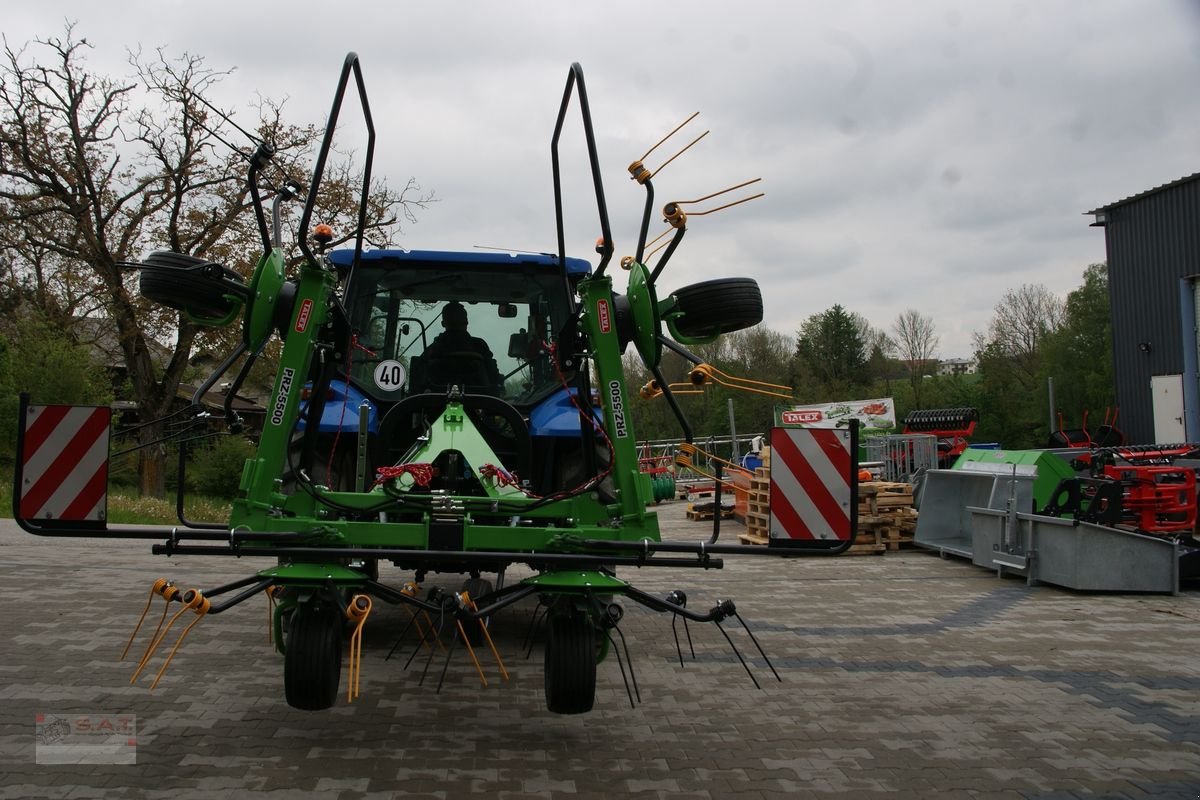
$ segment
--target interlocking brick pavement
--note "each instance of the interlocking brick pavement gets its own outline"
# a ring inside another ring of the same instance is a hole
[[[528,660],[522,651],[533,604],[503,611],[492,627],[512,677],[506,684],[484,658],[490,685],[484,689],[460,651],[437,694],[438,657],[421,685],[422,656],[404,670],[410,647],[389,661],[384,658],[408,619],[407,611],[378,602],[365,630],[361,698],[321,713],[293,710],[282,699],[282,662],[267,643],[265,598],[199,622],[154,692],[145,676],[131,687],[132,664],[117,659],[157,576],[204,589],[248,574],[266,563],[247,559],[151,556],[147,542],[39,539],[1,521],[0,546],[0,798],[99,797],[459,798],[473,792],[496,798],[795,798],[876,796],[1053,800],[1081,798],[1195,798],[1200,796],[1200,591],[1188,590],[1179,596],[1081,594],[999,578],[969,564],[917,551],[862,557],[788,559],[728,557],[724,571],[630,569],[621,576],[657,594],[681,587],[695,609],[732,597],[783,679],[777,683],[740,625],[724,624],[762,688],[757,690],[715,626],[676,626],[686,657],[681,669],[669,618],[627,602],[623,627],[643,701],[633,709],[614,659],[601,664],[595,712],[566,718],[545,711],[539,646]],[[35,714],[137,715],[137,765],[48,766],[35,764]],[[687,522],[680,503],[660,509],[668,537],[695,541],[707,537],[712,524]],[[446,575],[429,582],[456,588],[459,579]],[[687,651],[687,632],[695,644],[695,661]],[[409,577],[384,569],[384,580]]]

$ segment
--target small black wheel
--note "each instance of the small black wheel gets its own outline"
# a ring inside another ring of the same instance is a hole
[[[140,293],[149,300],[200,318],[223,318],[238,307],[240,302],[229,298],[243,291],[244,281],[235,271],[202,258],[164,251],[154,252],[142,262],[139,279]]]
[[[468,593],[469,597],[474,601],[489,594],[494,590],[491,582],[481,577],[471,577],[464,582],[462,590]],[[490,623],[490,618],[485,617],[478,621],[463,622],[463,628],[466,634],[466,640],[474,648],[485,643],[481,622],[485,626]]]
[[[547,707],[552,713],[567,714],[579,714],[593,709],[596,681],[597,647],[597,630],[586,614],[574,609],[565,612],[551,609],[547,625],[547,640],[545,648],[544,678]]]
[[[726,278],[702,282],[683,287],[672,293],[676,301],[676,309],[680,316],[672,317],[672,325],[679,334],[689,337],[703,338],[732,332],[753,326],[761,322],[763,318],[763,305],[761,292],[756,280],[749,278]]]
[[[335,702],[340,681],[342,657],[343,618],[335,603],[325,598],[317,598],[297,606],[291,615],[286,642],[284,669],[285,694],[287,703],[293,707],[305,710],[322,710],[331,707]]]

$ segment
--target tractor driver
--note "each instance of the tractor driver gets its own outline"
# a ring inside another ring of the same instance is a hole
[[[442,309],[441,322],[444,329],[430,344],[424,354],[433,372],[454,375],[469,388],[478,389],[485,385],[489,392],[501,393],[503,380],[492,352],[484,340],[471,335],[467,330],[468,322],[467,312],[462,304],[452,300]]]

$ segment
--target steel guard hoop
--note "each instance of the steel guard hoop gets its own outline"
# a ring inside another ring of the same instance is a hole
[[[566,253],[558,143],[573,89],[577,84],[582,119],[596,199],[603,242],[600,248],[601,259],[594,274],[596,278],[602,277],[614,251],[608,213],[604,193],[591,115],[581,66],[577,62],[571,64],[551,143],[558,250],[560,264],[566,264]]]
[[[368,135],[355,245],[355,256],[351,272],[357,267],[361,256],[373,160],[375,130],[363,78],[359,59],[356,53],[350,52],[346,56],[335,94],[321,147],[313,172],[313,176],[298,229],[298,244],[307,261],[314,264],[318,261],[309,247],[306,234],[315,205],[350,73],[353,71]]]

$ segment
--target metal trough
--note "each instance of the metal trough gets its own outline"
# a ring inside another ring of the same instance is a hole
[[[1006,464],[1004,473],[985,465],[978,469],[972,467],[953,470],[930,470],[925,474],[920,496],[919,514],[913,544],[942,553],[972,559],[973,545],[971,507],[993,509],[1004,513],[1008,510],[1032,509],[1034,470]]]
[[[973,563],[1006,574],[1023,575],[1029,584],[1045,583],[1083,591],[1178,593],[1180,574],[1180,547],[1175,541],[1094,524],[1024,513],[1015,513],[975,507],[969,509],[973,536]]]

